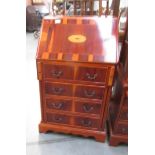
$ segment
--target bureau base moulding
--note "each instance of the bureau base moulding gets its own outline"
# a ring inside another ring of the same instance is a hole
[[[83,129],[71,127],[56,125],[44,123],[40,123],[39,126],[39,132],[41,133],[45,133],[49,131],[56,132],[64,133],[69,134],[77,135],[81,135],[85,137],[93,137],[97,140],[95,141],[104,142],[106,137],[106,132],[104,131],[96,131],[85,129]]]

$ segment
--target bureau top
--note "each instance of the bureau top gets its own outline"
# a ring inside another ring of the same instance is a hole
[[[117,63],[119,59],[118,48],[118,23],[117,19],[110,16],[106,17],[102,16],[103,17],[72,17],[62,16],[50,17],[46,16],[42,21],[41,34],[38,46],[36,58],[42,60],[47,60],[66,61],[83,62],[106,63]]]

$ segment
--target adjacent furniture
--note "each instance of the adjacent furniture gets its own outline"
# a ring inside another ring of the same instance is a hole
[[[26,31],[31,32],[38,30],[39,23],[38,18],[36,12],[36,10],[34,6],[30,5],[31,6],[27,6],[26,9]]]
[[[42,23],[41,34],[38,46],[36,58],[37,72],[39,82],[40,90],[41,114],[41,121],[39,125],[39,131],[44,133],[50,131],[60,132],[78,135],[82,135],[86,137],[93,137],[98,141],[104,142],[106,134],[105,129],[105,125],[109,104],[109,100],[116,66],[119,60],[118,45],[118,22],[116,18],[110,17],[57,17],[49,17],[44,18]]]
[[[108,118],[108,125],[110,133],[109,144],[113,146],[115,146],[121,143],[128,143],[128,26],[127,26],[125,31],[125,35],[124,38],[121,52],[120,57],[119,65],[117,67],[117,73],[114,84],[113,88],[113,92],[112,99],[110,103],[109,113]]]
[[[108,15],[109,13],[109,0],[77,0],[73,0],[74,4],[74,15],[77,15],[77,10],[78,6],[77,8],[78,5],[80,9],[80,15],[98,15],[100,16],[104,14],[104,15]],[[98,4],[98,9],[96,10],[94,10],[94,7],[96,1]],[[103,10],[103,6],[102,8],[103,4],[102,6],[103,1],[107,2],[106,3],[106,5],[104,9],[104,13]]]
[[[123,82],[120,78],[119,76],[114,87],[114,99],[110,102],[109,117],[109,129],[110,133],[109,144],[113,146],[116,146],[121,143],[128,143],[128,80],[126,79],[125,78]]]
[[[109,15],[110,11],[109,13],[109,0],[64,0],[60,1],[54,0],[54,4],[57,4],[61,2],[61,3],[63,6],[63,15],[69,15],[67,16],[76,15],[81,15],[79,16],[88,15],[98,15],[100,16],[104,14],[105,15]],[[68,4],[72,4],[72,7],[68,9]],[[95,3],[96,4],[98,5],[96,9],[96,7]],[[105,4],[103,3],[104,1],[105,3]],[[94,9],[95,7],[95,11]]]

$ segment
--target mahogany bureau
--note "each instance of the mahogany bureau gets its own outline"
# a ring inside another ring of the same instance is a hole
[[[113,146],[116,146],[121,143],[128,143],[128,28],[127,26],[122,48],[120,55],[120,58],[119,65],[117,65],[117,71],[115,77],[113,88],[112,97],[109,108],[108,123],[110,133],[109,140],[109,144]]]
[[[39,125],[39,131],[44,133],[48,131],[67,133],[71,134],[95,137],[96,140],[104,142],[106,133],[105,130],[105,124],[109,103],[109,99],[116,66],[119,60],[118,47],[118,22],[116,18],[108,17],[70,17],[62,16],[50,17],[50,16],[43,19],[42,23],[41,34],[36,55],[37,73],[40,89],[41,113],[41,121]]]
[[[128,143],[128,80],[126,79],[122,81],[121,82],[120,78],[117,78],[117,79],[114,86],[114,95],[113,99],[110,103],[109,113],[108,120],[110,134],[109,143],[112,146],[116,146],[121,143]]]

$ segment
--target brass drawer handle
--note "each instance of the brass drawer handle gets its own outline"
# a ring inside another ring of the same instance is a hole
[[[86,97],[94,97],[95,93],[95,91],[92,91],[84,90],[84,93]]]
[[[65,90],[62,88],[52,88],[52,91],[56,94],[60,94]]]
[[[53,120],[56,122],[62,122],[63,120],[63,118],[59,117],[55,117],[57,116],[53,117]]]
[[[92,126],[92,121],[90,120],[81,120],[81,124],[86,127],[88,127]]]
[[[83,108],[85,112],[89,112],[93,110],[95,108],[93,106],[83,105]]]
[[[56,109],[62,109],[64,104],[65,103],[52,103],[52,106]]]
[[[60,77],[63,73],[63,71],[55,71],[57,70],[50,72],[53,74],[51,75],[57,78],[61,78]]]
[[[98,74],[97,73],[93,75],[92,75],[88,73],[86,73],[87,78],[90,80],[95,80],[97,78]]]

